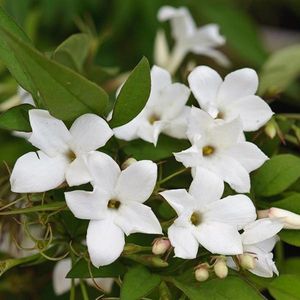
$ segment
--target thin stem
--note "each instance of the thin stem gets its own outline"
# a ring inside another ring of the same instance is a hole
[[[158,182],[158,185],[160,185],[166,182],[179,175],[187,171],[188,170],[190,169],[188,168],[183,168],[185,169],[181,169],[170,175],[166,177]]]
[[[82,279],[80,279],[80,286],[82,295],[82,299],[85,300],[89,300],[89,297],[87,291],[86,286]]]
[[[276,249],[276,263],[278,266],[279,267],[281,266],[283,261],[284,261],[284,250],[283,243],[280,241],[279,240],[276,244],[275,251]]]
[[[300,120],[300,114],[292,113],[285,113],[283,114],[279,114],[279,116],[282,116],[287,118],[292,119]]]

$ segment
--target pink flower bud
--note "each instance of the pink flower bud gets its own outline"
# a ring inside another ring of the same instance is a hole
[[[152,253],[156,255],[162,255],[166,253],[166,251],[170,249],[171,245],[169,239],[165,238],[159,238],[154,240],[152,248]]]

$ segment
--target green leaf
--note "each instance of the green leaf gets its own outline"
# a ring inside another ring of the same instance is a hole
[[[0,128],[8,130],[14,130],[26,132],[30,132],[31,130],[28,113],[29,110],[35,108],[31,105],[27,104],[21,104],[23,105],[16,106],[4,112],[0,115]]]
[[[6,30],[0,27],[0,35],[5,41],[22,67],[23,71],[29,76],[35,88],[34,97],[48,109],[53,116],[65,121],[72,121],[76,118],[85,113],[94,113],[99,115],[103,114],[108,102],[108,96],[101,88],[68,68],[61,65],[47,58],[36,50],[32,48]]]
[[[188,148],[190,144],[187,140],[181,140],[162,135],[159,138],[156,148],[153,144],[140,140],[136,140],[129,143],[124,147],[124,152],[129,156],[131,156],[139,160],[143,159],[158,160],[164,159],[172,156],[174,152],[178,152]]]
[[[126,271],[126,269],[124,265],[117,261],[116,261],[112,263],[112,264],[98,268],[95,268],[95,267],[91,265],[91,270],[94,278],[109,277],[118,277],[123,275]],[[69,278],[91,278],[87,261],[83,259],[82,259],[75,263],[75,264],[69,272],[66,277]]]
[[[281,275],[273,280],[271,284],[269,286],[269,291],[273,297],[277,300],[297,300],[299,299],[300,291],[300,286],[299,284],[300,280],[300,276],[298,275]]]
[[[204,300],[208,299],[221,300],[230,300],[234,299],[241,300],[260,300],[264,299],[262,295],[256,290],[249,285],[243,280],[237,277],[233,276],[229,276],[225,279],[214,279],[201,283],[194,284],[188,283],[184,283],[176,280],[172,280],[176,287],[182,291],[190,300]]]
[[[29,76],[23,69],[18,59],[13,51],[11,51],[10,47],[7,42],[3,34],[0,30],[0,37],[1,41],[0,46],[0,56],[1,60],[7,67],[11,73],[20,84],[24,88],[32,93],[35,90]],[[22,30],[8,14],[0,7],[0,28],[4,28],[12,34],[13,34],[25,43],[32,44],[30,40]]]
[[[89,35],[84,33],[79,33],[71,36],[60,45],[56,49],[53,54],[53,58],[58,62],[75,70],[81,72],[83,68],[84,63],[87,57],[90,47],[90,43],[91,39]]]
[[[283,199],[278,201],[272,202],[272,207],[276,207],[288,210],[298,214],[300,214],[300,193],[294,193],[289,196]]]
[[[283,266],[281,268],[281,274],[292,274],[299,275],[300,277],[300,258],[290,258],[286,260],[285,259]]]
[[[281,240],[288,244],[298,247],[300,247],[300,234],[299,230],[282,230],[279,234]]]
[[[138,300],[150,293],[153,289],[159,285],[161,281],[160,275],[150,273],[147,268],[142,266],[138,266],[131,269],[125,274],[121,290],[120,300]]]
[[[148,60],[144,57],[134,69],[124,84],[117,98],[114,108],[112,118],[109,124],[113,127],[117,127],[125,124],[129,122],[141,112],[145,105],[149,97],[151,88],[150,69],[149,65]]]
[[[290,154],[283,154],[281,155],[275,156],[269,160],[259,169],[253,174],[252,181],[252,186],[256,195],[263,196],[272,196],[280,193],[284,191],[300,177],[300,158]]]
[[[260,77],[260,82],[259,93],[262,94],[268,93],[272,94],[276,94],[285,91],[293,81],[295,81],[300,74],[300,43],[280,50],[271,55],[269,59],[264,63]]]

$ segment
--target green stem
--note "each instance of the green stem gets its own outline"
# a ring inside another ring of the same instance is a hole
[[[185,169],[181,169],[170,175],[166,177],[158,182],[158,186],[159,186],[164,183],[181,174],[187,171],[188,170],[190,169],[188,168],[183,168]]]
[[[283,114],[279,114],[279,116],[282,116],[287,118],[292,119],[300,120],[300,114],[292,113],[285,113]]]
[[[278,241],[275,248],[276,252],[276,264],[278,265],[279,269],[282,264],[284,260],[284,250],[283,243],[280,241]]]
[[[89,300],[89,297],[87,291],[86,286],[82,279],[80,279],[80,286],[82,295],[82,299],[85,300]]]

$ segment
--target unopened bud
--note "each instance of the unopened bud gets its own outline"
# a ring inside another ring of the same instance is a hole
[[[158,30],[158,32],[157,32],[154,44],[154,60],[155,64],[161,67],[166,67],[168,63],[170,55],[167,41],[166,36],[163,30]]]
[[[165,238],[159,238],[154,240],[152,248],[152,253],[156,255],[162,255],[166,253],[166,251],[170,249],[171,245],[169,239]]]
[[[268,217],[272,219],[275,218],[277,218],[281,220],[284,224],[283,228],[284,227],[286,229],[300,229],[300,215],[294,213],[287,210],[282,209],[274,207],[273,207],[269,209],[269,212]]]
[[[255,257],[253,255],[246,253],[238,256],[239,262],[241,267],[247,270],[251,270],[254,269],[255,265]]]
[[[209,270],[208,272],[209,265],[207,264],[202,264],[196,268],[195,273],[195,279],[200,282],[206,281],[209,277]]]
[[[226,258],[222,257],[219,258],[218,257],[214,265],[214,271],[217,277],[221,278],[222,279],[227,277],[228,273],[228,268],[226,264]]]
[[[130,166],[132,164],[136,162],[137,162],[137,160],[133,158],[129,158],[121,165],[121,169],[123,170]]]
[[[266,125],[264,129],[265,134],[272,139],[275,137],[277,132],[276,127],[276,122],[275,124],[274,120],[270,120]]]

